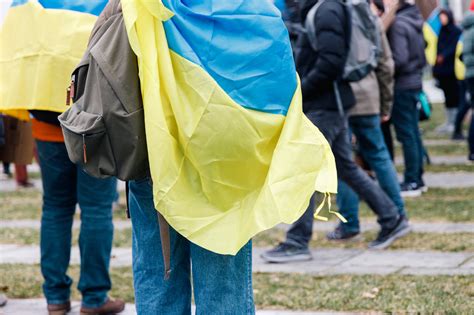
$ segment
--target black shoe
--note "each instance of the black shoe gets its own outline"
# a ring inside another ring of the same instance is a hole
[[[455,141],[464,141],[465,139],[464,135],[461,133],[456,132],[454,133],[453,134],[451,139]]]
[[[339,224],[334,231],[327,233],[326,238],[331,241],[354,241],[360,239],[360,232],[349,232],[345,231],[343,227]]]
[[[401,191],[401,196],[405,198],[410,197],[418,197],[422,195],[422,186],[415,182],[411,183],[403,183],[400,185]]]
[[[289,244],[285,243],[280,243],[277,247],[260,255],[262,259],[269,263],[285,263],[301,261],[308,261],[313,259],[313,258],[308,248],[303,247],[299,247]]]
[[[369,244],[369,249],[375,249],[379,250],[384,249],[388,247],[396,240],[406,235],[411,232],[411,227],[408,222],[407,216],[400,216],[395,227],[390,229],[382,228],[378,235],[376,239]]]

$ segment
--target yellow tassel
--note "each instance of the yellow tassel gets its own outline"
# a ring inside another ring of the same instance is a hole
[[[331,194],[329,193],[324,193],[324,198],[322,202],[318,207],[315,212],[314,218],[317,220],[324,221],[328,221],[327,217],[320,216],[319,214],[323,208],[327,200],[328,205],[328,209],[329,213],[335,215],[338,219],[344,223],[347,223],[347,221],[339,212],[335,211],[332,210]]]

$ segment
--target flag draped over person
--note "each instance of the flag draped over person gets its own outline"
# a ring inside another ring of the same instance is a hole
[[[254,0],[215,1],[211,0],[192,1],[182,0],[122,0],[122,9],[131,45],[138,57],[141,86],[145,112],[145,122],[154,195],[155,207],[179,233],[191,241],[209,250],[222,254],[234,254],[256,234],[282,222],[292,223],[303,214],[314,191],[336,193],[337,178],[334,159],[328,143],[319,131],[303,114],[301,94],[287,31],[276,7],[268,1]]]
[[[442,26],[439,15],[441,11],[440,8],[434,10],[426,21],[423,30],[424,36],[427,43],[426,54],[427,60],[430,65],[435,65],[437,57],[437,49],[438,37],[441,31]],[[455,73],[458,80],[465,80],[465,73],[466,69],[461,57],[463,49],[463,45],[462,36],[461,37],[456,48],[455,69]]]
[[[14,0],[2,5],[2,10],[9,9],[0,16],[0,44],[0,110],[17,117],[27,119],[29,114],[24,110],[45,110],[57,112],[63,112],[66,108],[66,92],[71,80],[71,73],[82,57],[87,45],[91,30],[98,16],[106,4],[108,0],[79,0],[71,1],[49,0],[30,1],[26,0]]]

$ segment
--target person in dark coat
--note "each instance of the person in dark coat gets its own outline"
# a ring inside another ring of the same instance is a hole
[[[419,197],[426,188],[422,178],[423,170],[423,146],[419,129],[419,113],[417,107],[422,86],[422,77],[423,69],[426,64],[425,51],[425,42],[423,34],[424,21],[418,9],[415,5],[402,0],[396,14],[395,20],[389,29],[387,34],[392,51],[395,64],[395,84],[394,103],[392,113],[392,122],[395,128],[397,139],[402,145],[405,164],[404,181],[401,186],[402,197]]]
[[[350,84],[342,79],[343,74],[349,50],[351,25],[349,14],[342,0],[324,0],[315,15],[315,34],[300,33],[296,47],[296,66],[302,82],[303,104],[304,111],[310,120],[319,128],[330,144],[334,154],[339,177],[343,180],[360,196],[366,201],[378,217],[378,221],[382,228],[377,238],[369,244],[370,248],[379,249],[386,248],[396,239],[408,233],[410,228],[407,221],[398,213],[398,208],[379,186],[359,167],[355,163],[352,157],[352,147],[349,140],[347,111],[355,105],[355,98]],[[288,231],[286,240],[273,249],[262,254],[262,258],[267,262],[280,263],[308,260],[312,259],[308,246],[312,236],[312,231],[315,202],[314,195],[305,213]],[[301,3],[301,20],[304,26],[308,13],[319,0],[308,0]],[[335,84],[339,90],[343,108],[342,113],[337,104]],[[319,49],[316,51],[311,47],[310,38],[317,40]]]
[[[438,80],[440,88],[442,89],[445,96],[446,114],[446,123],[438,127],[436,131],[442,134],[445,133],[453,133],[457,113],[460,102],[461,90],[461,86],[455,74],[455,66],[456,50],[458,42],[462,33],[462,30],[454,24],[454,18],[452,12],[447,9],[442,9],[439,16],[442,26],[438,37],[437,50],[437,57],[435,66],[433,68],[433,75]]]

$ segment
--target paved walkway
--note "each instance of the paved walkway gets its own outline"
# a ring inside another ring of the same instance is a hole
[[[319,275],[346,274],[374,274],[383,275],[396,273],[400,274],[421,275],[427,274],[434,275],[474,275],[474,252],[447,253],[430,251],[408,251],[402,250],[374,251],[355,249],[318,249],[312,251],[314,261],[286,264],[266,264],[261,260],[260,255],[265,249],[255,247],[253,267],[254,272],[273,273],[277,272],[286,273],[299,273]],[[2,244],[0,248],[0,264],[38,264],[40,260],[39,246],[25,246]],[[116,267],[124,267],[132,265],[131,248],[114,248],[112,252],[111,266]],[[70,260],[72,264],[79,264],[79,249],[74,246]]]
[[[9,300],[7,304],[4,308],[0,308],[0,314],[9,315],[47,315],[46,307],[46,303],[44,299],[26,299],[22,300],[16,299],[14,300]],[[300,312],[280,311],[272,310],[270,311],[257,311],[257,315],[354,315],[358,313],[344,313],[322,312]],[[125,311],[119,314],[122,315],[136,315],[135,305],[131,304],[127,304]],[[79,315],[80,303],[76,301],[72,303],[72,310],[67,315]],[[194,314],[194,307],[193,312]]]
[[[474,223],[424,222],[411,222],[412,227],[414,232],[421,233],[447,234],[460,233],[474,233]],[[0,220],[0,228],[21,228],[40,229],[41,224],[39,220]],[[328,232],[333,230],[335,226],[335,222],[325,222],[315,221],[313,228],[314,231]],[[131,221],[115,220],[114,225],[115,230],[123,230],[131,228]],[[379,229],[379,225],[374,222],[369,222],[362,222],[361,227],[362,231],[370,231]],[[78,229],[81,223],[76,220],[74,223],[74,228]],[[280,225],[279,227],[283,229],[287,229],[287,225]]]

